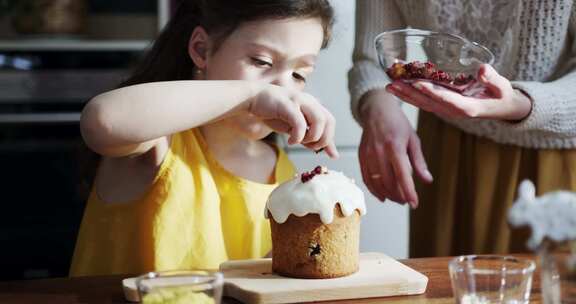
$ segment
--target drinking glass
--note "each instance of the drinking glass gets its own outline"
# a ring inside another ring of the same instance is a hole
[[[535,267],[535,263],[527,259],[521,259],[509,256],[489,255],[468,255],[454,258],[449,264],[449,270],[452,287],[456,303],[467,304],[485,304],[489,303],[522,304],[528,303],[532,284],[532,277]]]

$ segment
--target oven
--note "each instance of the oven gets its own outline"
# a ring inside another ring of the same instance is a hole
[[[43,0],[0,0],[0,215],[0,280],[30,279],[67,276],[85,203],[90,185],[83,183],[83,174],[87,166],[79,128],[80,113],[86,102],[93,96],[116,87],[125,77],[168,20],[171,0]]]
[[[82,142],[79,130],[80,113],[87,100],[101,92],[114,88],[124,78],[131,63],[140,52],[126,51],[95,52],[83,51],[54,52],[50,51],[0,52],[0,166],[0,195],[2,220],[0,220],[0,280],[9,280],[67,276],[88,189],[82,185]]]

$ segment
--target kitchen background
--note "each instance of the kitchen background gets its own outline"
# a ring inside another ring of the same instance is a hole
[[[87,187],[81,183],[82,158],[78,121],[82,107],[91,96],[115,86],[150,43],[169,16],[170,0],[0,0],[0,157],[2,168],[0,179],[2,210],[0,224],[0,280],[66,276],[83,210]],[[354,0],[332,0],[337,16],[332,45],[320,55],[315,74],[310,81],[307,90],[324,102],[337,119],[337,143],[341,156],[339,160],[333,161],[298,147],[287,147],[288,154],[300,170],[307,170],[321,164],[344,172],[356,180],[367,194],[368,213],[362,221],[361,251],[380,251],[396,258],[406,258],[408,253],[408,208],[389,202],[381,203],[369,193],[363,185],[357,157],[357,147],[362,132],[350,115],[347,85],[347,72],[350,68],[354,36]],[[415,123],[417,113],[413,107],[404,106],[410,120]]]

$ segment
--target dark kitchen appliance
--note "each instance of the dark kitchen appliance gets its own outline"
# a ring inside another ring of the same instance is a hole
[[[115,87],[125,78],[134,62],[140,57],[167,19],[168,0],[89,0],[87,27],[81,37],[56,35],[38,36],[22,35],[10,28],[10,13],[0,15],[0,167],[0,198],[2,219],[0,223],[0,280],[11,280],[67,276],[88,189],[82,186],[80,173],[84,164],[80,150],[82,143],[79,128],[80,113],[85,104],[91,97]]]

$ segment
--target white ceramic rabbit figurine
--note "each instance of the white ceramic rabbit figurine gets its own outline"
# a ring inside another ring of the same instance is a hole
[[[539,197],[535,197],[535,188],[533,183],[529,180],[525,180],[519,185],[518,197],[508,214],[508,219],[511,225],[516,226],[530,225],[532,233],[527,245],[534,250],[539,246],[544,238],[548,238],[553,241],[560,242],[571,240],[576,240],[576,193],[567,191],[558,191],[547,193]]]

